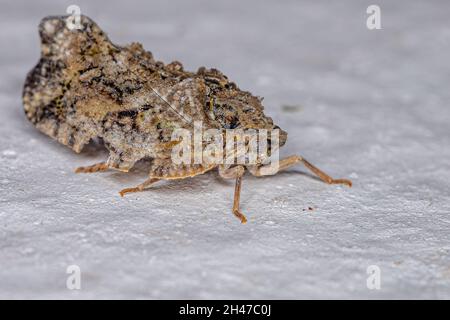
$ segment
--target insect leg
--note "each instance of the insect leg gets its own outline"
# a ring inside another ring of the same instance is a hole
[[[244,167],[239,165],[231,168],[225,168],[222,164],[219,168],[219,175],[223,178],[228,179],[232,178],[236,178],[235,188],[234,195],[233,208],[232,210],[234,215],[240,220],[242,224],[247,222],[245,215],[241,212],[239,208],[241,188],[242,184],[242,177],[245,171]]]
[[[352,182],[347,179],[335,179],[330,176],[318,168],[313,165],[301,156],[290,156],[279,161],[279,167],[278,171],[286,169],[300,162],[304,164],[307,168],[315,174],[323,181],[329,184],[344,184],[350,187],[352,186]],[[258,167],[249,168],[249,170],[253,175],[258,176],[262,176],[264,175],[261,170],[264,166]]]
[[[132,188],[126,188],[120,191],[119,193],[122,197],[127,193],[139,192],[144,190],[145,188],[154,183],[160,180],[161,179],[154,178],[150,178],[145,181],[137,186]]]
[[[92,173],[101,171],[105,171],[109,169],[109,167],[106,162],[102,162],[93,165],[84,167],[80,167],[76,168],[75,173]]]

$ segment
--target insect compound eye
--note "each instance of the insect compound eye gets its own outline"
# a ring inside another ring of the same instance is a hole
[[[283,146],[286,142],[287,138],[287,133],[283,130],[277,125],[274,125],[272,130],[279,130],[279,140],[278,138],[279,143],[279,147]]]

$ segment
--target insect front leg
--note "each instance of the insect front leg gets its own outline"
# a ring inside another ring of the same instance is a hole
[[[330,176],[312,164],[302,157],[294,155],[295,156],[290,156],[279,161],[278,166],[278,171],[284,170],[296,164],[301,163],[303,164],[323,181],[329,184],[344,184],[350,187],[352,186],[352,182],[347,179],[335,179]],[[255,176],[261,176],[265,175],[263,169],[267,166],[262,166],[258,167],[252,166],[254,167],[248,167],[248,170]]]
[[[154,178],[150,178],[135,187],[130,188],[126,188],[120,191],[119,193],[122,197],[127,193],[140,192],[145,190],[145,188],[156,182],[160,180],[161,179]]]
[[[242,184],[242,177],[245,171],[244,167],[240,165],[230,168],[225,167],[224,165],[219,165],[219,174],[222,178],[227,179],[234,178],[236,179],[234,195],[233,208],[233,213],[236,217],[240,219],[241,223],[246,223],[247,221],[246,217],[242,213],[239,208],[241,188]]]

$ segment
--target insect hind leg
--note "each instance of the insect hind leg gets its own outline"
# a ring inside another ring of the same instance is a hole
[[[75,169],[75,173],[91,173],[105,171],[109,169],[109,167],[107,163],[105,162],[101,162],[89,166],[83,167],[79,167]]]

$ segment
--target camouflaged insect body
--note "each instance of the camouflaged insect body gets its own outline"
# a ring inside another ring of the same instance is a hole
[[[212,169],[214,165],[189,165],[175,166],[170,160],[172,147],[171,138],[173,130],[177,128],[191,129],[193,121],[202,121],[204,129],[274,129],[272,119],[264,115],[261,99],[241,90],[218,70],[201,68],[196,73],[184,71],[180,62],[173,62],[166,65],[154,59],[151,53],[144,50],[140,44],[136,43],[121,47],[113,44],[99,27],[85,15],[81,17],[81,29],[68,30],[65,16],[43,18],[39,28],[41,43],[41,59],[27,76],[23,93],[24,108],[28,119],[41,131],[78,152],[93,138],[101,138],[109,151],[108,166],[127,172],[139,160],[145,158],[153,159],[150,176],[165,178],[196,175]],[[286,132],[280,131],[280,146],[286,141]]]

